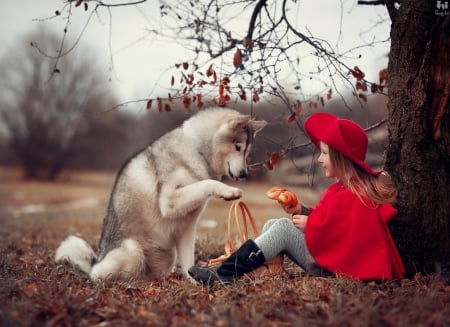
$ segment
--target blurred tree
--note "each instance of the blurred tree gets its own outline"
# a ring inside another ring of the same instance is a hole
[[[380,71],[378,81],[367,81],[363,68],[351,64],[351,52],[341,53],[326,40],[315,37],[297,21],[297,14],[303,2],[292,0],[273,1],[261,0],[220,1],[161,0],[158,5],[162,25],[153,30],[154,34],[176,42],[193,51],[193,59],[177,64],[179,78],[172,77],[171,84],[173,89],[168,98],[146,99],[148,109],[155,108],[161,111],[174,109],[173,99],[182,99],[185,108],[195,105],[202,108],[207,94],[217,105],[227,105],[235,98],[254,103],[265,95],[283,100],[289,113],[287,121],[297,126],[302,131],[301,121],[306,113],[321,108],[335,94],[342,94],[339,80],[351,85],[355,96],[363,103],[371,93],[388,93],[389,116],[388,120],[389,138],[385,167],[393,175],[399,190],[398,208],[400,213],[393,223],[393,232],[409,274],[439,270],[450,262],[450,194],[449,190],[450,178],[450,69],[449,65],[450,28],[448,7],[440,1],[418,0],[359,0],[357,4],[384,8],[385,20],[379,23],[391,26],[389,68]],[[111,4],[97,0],[89,9],[88,1],[80,0],[66,3],[70,10],[73,5],[98,13],[99,8],[107,8],[109,14],[112,7],[140,4],[152,6],[145,0],[125,0]],[[279,157],[299,147],[292,138],[277,155],[271,154],[266,163],[273,166]],[[304,94],[305,84],[323,80],[328,79],[316,95]],[[297,92],[292,98],[292,90]]]
[[[89,117],[86,112],[108,108],[113,105],[114,99],[110,92],[106,77],[102,76],[92,57],[84,51],[82,55],[62,58],[59,64],[62,68],[60,72],[54,64],[54,60],[50,60],[39,53],[33,48],[37,45],[36,40],[40,40],[39,45],[46,49],[55,49],[57,54],[60,41],[56,35],[47,35],[43,29],[31,34],[26,38],[34,41],[30,44],[19,43],[16,47],[7,51],[0,63],[0,96],[1,102],[0,113],[6,132],[7,141],[23,167],[26,178],[43,178],[54,179],[66,165],[70,157],[73,141],[79,129],[88,123]]]

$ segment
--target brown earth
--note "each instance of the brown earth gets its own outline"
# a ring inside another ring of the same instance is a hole
[[[54,250],[67,234],[80,233],[95,247],[101,228],[102,219],[114,179],[114,173],[82,172],[68,172],[55,183],[22,181],[18,171],[0,167],[0,326],[198,326],[329,326],[450,326],[450,287],[446,281],[438,276],[431,275],[380,283],[366,283],[340,278],[321,278],[305,276],[301,269],[286,260],[284,273],[274,277],[244,277],[234,285],[207,289],[178,278],[175,273],[160,283],[139,281],[91,283],[84,275],[69,267],[56,265],[53,261]],[[200,222],[196,254],[197,260],[203,261],[222,253],[225,236],[227,214],[230,203],[216,199],[212,199]],[[246,182],[238,184],[244,191],[244,200],[252,211],[260,228],[267,218],[283,216],[281,208],[273,201],[266,198],[264,193],[271,185],[267,183]],[[312,204],[318,199],[316,193],[294,189],[305,203]]]

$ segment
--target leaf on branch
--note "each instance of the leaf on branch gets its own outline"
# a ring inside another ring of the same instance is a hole
[[[388,79],[388,72],[387,68],[380,70],[379,73],[379,84],[382,85],[386,84]]]
[[[153,100],[151,99],[147,101],[146,105],[146,109],[149,110],[151,109]]]
[[[354,66],[354,68],[351,72],[352,74],[358,81],[364,79],[365,75],[358,67],[359,66]]]
[[[371,86],[371,92],[373,93],[377,93],[380,89],[379,85],[375,83],[372,83]]]
[[[190,106],[192,102],[192,100],[190,96],[186,95],[184,95],[183,98],[183,104],[185,109],[188,109]]]
[[[234,67],[237,68],[241,67],[242,63],[242,53],[240,49],[238,48],[237,48],[234,55],[233,62]]]
[[[329,89],[328,93],[327,94],[327,100],[330,100],[332,97],[332,89]]]
[[[246,38],[245,41],[245,43],[244,44],[247,49],[252,49],[254,46],[254,41],[250,39]]]
[[[221,81],[218,92],[219,93],[219,97],[217,105],[224,106],[230,101],[230,97],[229,94],[225,93],[226,91],[229,92],[229,85],[228,85],[230,81],[228,77],[224,77]],[[216,103],[215,99],[213,99],[213,102]]]
[[[295,115],[299,117],[301,115],[302,109],[302,104],[300,100],[297,100],[295,106]]]
[[[202,100],[202,94],[197,94],[197,105],[200,109],[201,108],[204,106],[204,102]]]
[[[175,80],[173,75],[172,74],[171,81],[171,86],[175,86],[174,85]]]
[[[245,91],[242,85],[239,82],[238,86],[240,90],[239,97],[240,95],[241,100],[245,101],[247,100],[247,96]]]
[[[217,75],[214,69],[212,63],[207,70],[206,73],[207,78],[212,76],[213,80],[211,82],[212,85],[216,84],[217,80]]]
[[[259,101],[260,97],[259,98],[259,94],[257,90],[254,90],[252,100],[253,98],[253,102],[255,102],[255,103]]]
[[[157,98],[157,101],[158,111],[161,112],[163,111],[163,102],[161,98]]]
[[[272,154],[271,152],[269,159],[267,163],[269,170],[272,170],[278,162],[280,157],[279,153],[277,152],[273,152]]]
[[[182,65],[183,69],[187,70],[189,68],[189,64],[186,62],[185,61]]]
[[[86,2],[84,2],[84,7],[85,11],[88,11],[88,3]]]
[[[208,77],[212,76],[214,71],[212,63],[207,70],[206,72],[206,76]]]
[[[288,124],[289,123],[291,123],[295,122],[296,115],[297,114],[293,113],[289,115],[287,119]]]
[[[359,90],[360,90],[364,92],[368,90],[366,83],[359,81],[357,81],[356,84],[356,89]]]
[[[80,6],[83,0],[76,0],[75,7],[76,7]]]
[[[358,96],[360,98],[365,102],[367,102],[367,96],[365,94],[359,93]]]
[[[219,100],[218,105],[223,106],[225,106],[230,99],[229,95],[227,94],[225,94],[225,87],[222,83],[220,86],[219,84]]]
[[[186,76],[187,75],[183,75],[185,79],[187,84],[189,85],[193,85],[191,84],[193,83],[195,78],[193,74],[189,74]]]
[[[202,79],[203,80],[198,81],[198,86],[202,88],[203,86],[207,84],[207,82]]]

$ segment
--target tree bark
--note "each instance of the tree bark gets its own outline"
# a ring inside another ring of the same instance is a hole
[[[389,80],[389,143],[386,153],[386,168],[392,175],[400,192],[396,206],[400,213],[391,225],[393,235],[403,259],[409,276],[417,272],[429,273],[438,271],[450,262],[449,254],[450,196],[450,115],[449,103],[450,83],[450,18],[448,14],[440,15],[436,14],[436,1],[421,0],[419,1],[402,1],[391,27],[391,47],[388,70]]]

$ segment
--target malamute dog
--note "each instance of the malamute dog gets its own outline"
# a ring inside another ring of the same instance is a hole
[[[209,198],[213,196],[229,200],[241,197],[241,190],[219,182],[225,175],[233,180],[244,179],[247,175],[246,162],[255,134],[266,125],[265,121],[252,119],[233,110],[224,108],[213,108],[203,110],[185,121],[181,126],[165,134],[146,148],[128,160],[117,176],[105,218],[97,253],[82,239],[76,236],[70,236],[64,240],[56,251],[55,257],[56,263],[67,260],[88,274],[92,280],[109,277],[145,279],[161,279],[171,272],[177,258],[183,272],[187,277],[187,271],[194,263],[194,252],[196,223]]]

